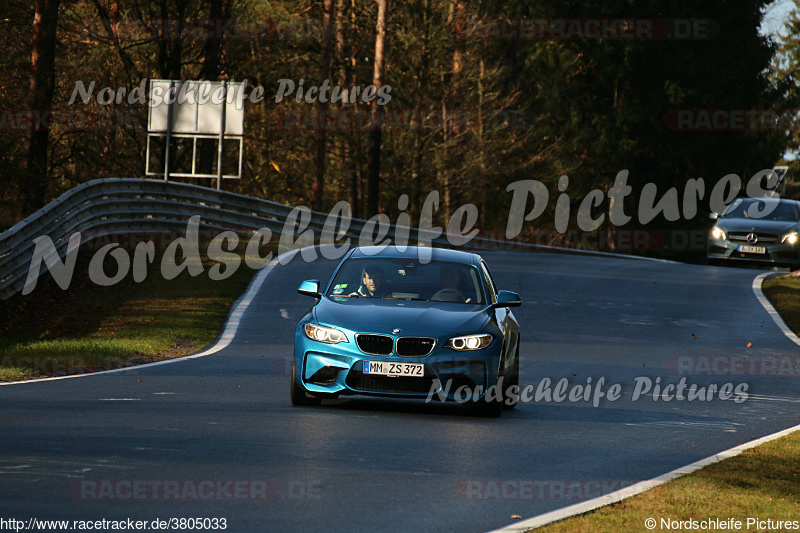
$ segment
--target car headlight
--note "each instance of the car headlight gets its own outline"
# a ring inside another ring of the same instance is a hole
[[[794,231],[784,235],[781,240],[782,243],[787,243],[791,245],[797,244],[798,240],[798,232]]]
[[[712,238],[719,240],[723,240],[727,237],[725,233],[720,227],[715,225],[711,230],[711,234]]]
[[[304,332],[308,338],[316,341],[333,344],[344,342],[348,342],[346,335],[337,329],[332,328],[309,323],[304,325]]]
[[[448,340],[445,346],[460,351],[480,350],[486,347],[492,342],[493,338],[491,334],[476,334],[474,335],[470,335],[455,337]]]

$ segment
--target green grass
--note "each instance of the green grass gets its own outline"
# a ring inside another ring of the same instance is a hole
[[[167,281],[159,274],[160,257],[151,267],[145,280],[140,283],[133,282],[130,275],[120,283],[109,287],[96,286],[88,278],[88,260],[92,254],[81,250],[70,288],[65,291],[56,286],[49,274],[45,274],[34,291],[25,297],[19,295],[0,303],[0,381],[79,373],[116,368],[181,356],[200,350],[217,337],[234,301],[243,293],[255,272],[242,262],[233,276],[221,281],[213,281],[207,276],[211,262],[203,259],[204,273],[193,278],[185,271],[175,279]]]
[[[743,452],[737,456],[712,465],[615,504],[535,530],[548,533],[565,532],[598,532],[647,531],[644,525],[646,519],[655,518],[659,524],[655,531],[665,531],[659,527],[661,519],[680,520],[717,518],[723,520],[734,518],[743,522],[741,531],[764,531],[754,527],[746,528],[746,518],[751,517],[776,520],[798,520],[800,505],[800,433],[795,433]]]
[[[800,277],[790,275],[772,276],[765,280],[762,285],[762,289],[764,293],[773,305],[779,312],[787,325],[795,334],[800,334]]]

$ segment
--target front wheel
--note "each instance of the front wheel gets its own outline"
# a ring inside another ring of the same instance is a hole
[[[292,369],[290,387],[290,396],[292,404],[296,406],[316,406],[321,404],[321,399],[309,395],[308,391],[295,379],[295,370],[293,364]]]
[[[471,411],[476,416],[490,418],[495,418],[500,417],[504,409],[504,405],[502,399],[502,394],[500,399],[496,399],[490,400],[485,396],[478,400],[471,403]]]
[[[508,378],[504,393],[504,409],[509,410],[514,409],[518,403],[520,390],[519,389],[520,359],[519,361],[519,345],[516,350],[515,361],[512,370]],[[516,394],[512,394],[510,391],[512,386],[516,386]]]

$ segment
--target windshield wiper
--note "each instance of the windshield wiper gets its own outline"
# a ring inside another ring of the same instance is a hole
[[[428,301],[427,299],[415,297],[399,297],[385,296],[381,299],[395,299],[399,300],[416,301]]]

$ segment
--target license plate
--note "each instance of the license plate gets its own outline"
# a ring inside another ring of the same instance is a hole
[[[740,245],[737,250],[740,252],[747,253],[763,254],[766,253],[766,248],[757,246]]]
[[[410,363],[400,363],[381,361],[363,361],[363,373],[373,375],[395,376],[424,377],[424,364]]]

